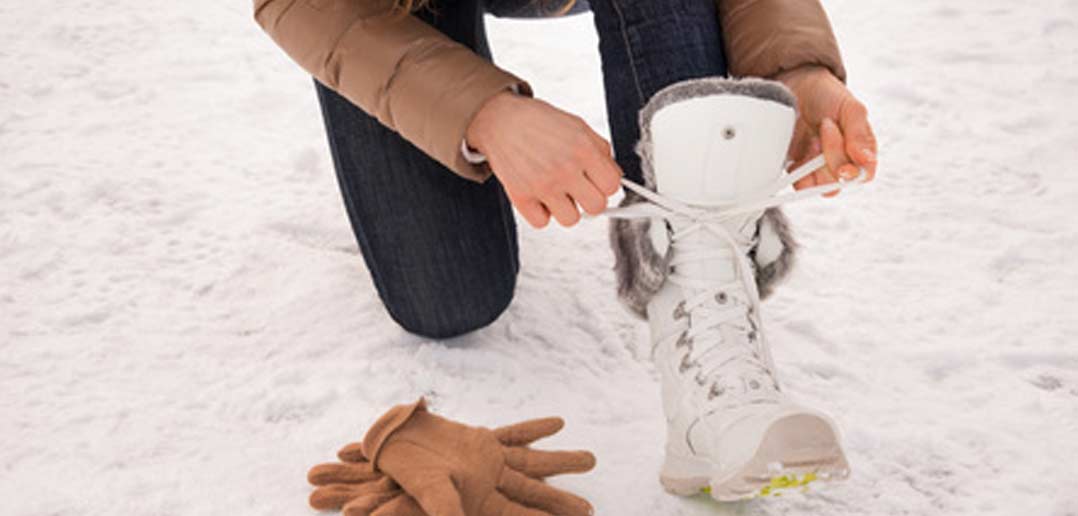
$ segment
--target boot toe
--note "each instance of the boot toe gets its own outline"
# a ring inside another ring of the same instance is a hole
[[[803,410],[790,412],[766,420],[746,423],[730,430],[738,433],[760,436],[755,446],[747,440],[724,436],[724,443],[741,443],[740,451],[728,450],[724,455],[728,458],[750,451],[751,455],[738,461],[733,467],[723,468],[724,472],[712,478],[710,485],[712,497],[722,501],[727,501],[771,495],[785,489],[801,488],[816,480],[841,480],[849,476],[849,466],[841,446],[839,434],[833,422],[825,415],[811,411]]]

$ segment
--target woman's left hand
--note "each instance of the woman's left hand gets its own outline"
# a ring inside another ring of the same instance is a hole
[[[854,97],[844,84],[827,69],[819,66],[804,66],[781,74],[776,78],[785,84],[797,96],[799,107],[799,116],[787,157],[797,166],[822,153],[828,165],[794,183],[796,189],[835,183],[838,178],[853,179],[859,174],[859,168],[865,168],[868,180],[873,180],[877,167],[877,143],[864,105]],[[824,196],[836,196],[839,191],[833,191]]]

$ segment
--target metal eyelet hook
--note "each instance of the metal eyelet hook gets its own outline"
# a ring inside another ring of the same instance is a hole
[[[687,316],[685,309],[685,302],[681,301],[675,308],[672,315],[673,319],[677,320],[683,318]]]
[[[716,384],[712,384],[708,394],[708,399],[711,400],[723,395],[725,393],[725,389],[720,387]]]
[[[687,353],[682,359],[679,368],[679,373],[685,373],[692,365],[689,360],[689,356]]]

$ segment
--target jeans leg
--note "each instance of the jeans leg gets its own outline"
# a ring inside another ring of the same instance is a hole
[[[608,119],[617,161],[629,179],[641,183],[642,177],[639,158],[633,150],[639,138],[638,112],[657,91],[673,83],[692,78],[728,75],[715,0],[589,0],[599,38]]]
[[[344,98],[316,81],[316,87],[341,192],[356,239],[381,299],[394,320],[413,333],[439,339],[459,335],[489,324],[505,310],[512,298],[519,268],[516,228],[510,203],[496,177],[481,185],[459,177]],[[478,0],[455,1],[440,1],[437,15],[421,13],[430,24],[483,55],[489,56]]]

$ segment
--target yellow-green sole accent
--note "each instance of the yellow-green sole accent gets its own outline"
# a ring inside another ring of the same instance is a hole
[[[803,493],[808,491],[808,485],[818,478],[815,472],[809,472],[802,475],[791,474],[774,477],[771,478],[768,484],[760,488],[758,492],[753,495],[752,498],[761,497],[781,497],[783,492],[787,492],[792,489],[799,489]],[[711,490],[710,486],[706,486],[701,489],[702,493],[710,494]]]

